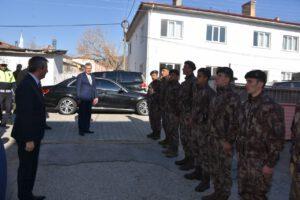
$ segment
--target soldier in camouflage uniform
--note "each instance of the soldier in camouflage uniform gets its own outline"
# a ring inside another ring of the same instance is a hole
[[[180,102],[179,100],[180,118],[180,138],[182,146],[183,146],[185,157],[183,160],[177,161],[174,164],[181,165],[180,168],[182,170],[189,170],[194,168],[194,161],[189,142],[191,141],[191,126],[189,122],[190,117],[191,119],[192,111],[192,103],[193,85],[195,84],[196,78],[193,73],[193,72],[196,68],[195,64],[191,61],[185,61],[183,69],[183,73],[186,77],[185,76],[185,80],[181,85],[179,96]]]
[[[166,96],[166,113],[167,123],[166,132],[169,137],[169,142],[170,144],[167,150],[163,151],[163,153],[165,153],[167,157],[175,157],[178,155],[179,135],[179,110],[178,106],[179,98],[180,83],[178,82],[179,78],[179,71],[174,69],[170,71],[170,79],[167,86],[165,94]]]
[[[239,195],[242,200],[265,200],[269,198],[266,197],[270,187],[274,168],[279,158],[280,151],[283,149],[285,128],[284,123],[284,113],[282,107],[276,103],[269,97],[263,93],[263,89],[267,80],[266,75],[262,70],[255,70],[247,73],[245,77],[247,81],[246,88],[247,92],[249,95],[248,100],[244,102],[241,109],[240,124],[240,131],[237,137],[238,169],[238,177]]]
[[[291,164],[290,168],[291,168],[292,177],[292,181],[290,193],[290,200],[299,200],[300,198],[300,103],[298,103],[296,107],[295,115],[292,127],[292,138],[293,144],[292,149]]]
[[[208,124],[208,111],[209,105],[213,97],[216,95],[214,90],[212,90],[208,84],[211,74],[210,70],[206,68],[202,68],[198,70],[196,85],[194,85],[193,92],[192,116],[191,120],[192,128],[192,135],[190,143],[191,145],[192,153],[194,157],[195,165],[195,171],[189,174],[184,175],[186,176],[184,177],[191,180],[196,179],[203,181],[196,187],[195,191],[202,192],[210,187],[209,161],[209,157],[208,157],[210,153],[208,147],[208,133],[209,129]]]
[[[168,84],[169,78],[169,69],[167,68],[162,68],[161,71],[160,86],[160,90],[159,101],[161,113],[162,126],[164,130],[165,134],[165,139],[159,142],[159,144],[163,146],[163,147],[167,147],[169,139],[169,137],[166,132],[166,124],[167,122],[165,109],[166,104],[165,95],[166,88]]]
[[[209,137],[209,145],[211,154],[209,167],[210,169],[210,173],[212,177],[215,191],[211,194],[203,197],[202,200],[227,200],[231,193],[232,182],[231,173],[233,150],[233,148],[239,128],[239,122],[238,124],[240,105],[240,100],[239,95],[234,92],[231,87],[231,83],[233,80],[233,71],[227,67],[219,67],[217,71],[216,81],[217,93],[216,97],[212,99],[209,108],[209,121],[208,121],[210,129],[208,139]]]
[[[158,80],[158,71],[155,70],[150,73],[152,80],[148,87],[147,100],[149,112],[149,119],[152,131],[152,133],[148,134],[147,137],[156,140],[160,138],[161,128],[161,113],[159,104],[160,84],[160,80]]]

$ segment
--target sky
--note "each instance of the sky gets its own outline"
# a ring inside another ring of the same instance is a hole
[[[54,37],[57,41],[57,48],[67,50],[69,55],[77,56],[77,42],[85,31],[90,28],[99,27],[110,42],[115,45],[116,48],[120,53],[122,49],[122,39],[123,35],[121,25],[121,21],[128,18],[131,21],[138,7],[142,1],[140,0],[0,0],[0,6],[1,10],[0,15],[0,40],[12,44],[20,38],[20,34],[22,33],[24,40],[25,47],[33,42],[39,46],[48,46]],[[281,20],[295,22],[300,22],[300,0],[257,0],[257,16],[262,17],[271,18],[280,17]],[[248,0],[183,0],[183,4],[186,6],[237,13],[241,13],[241,5]],[[1,27],[1,26],[28,25],[36,25],[91,24],[104,24],[116,23],[120,24],[114,25],[83,27],[55,27],[31,28],[21,27],[13,28]],[[155,2],[171,4],[173,0],[156,0]],[[133,12],[130,13],[131,7]]]

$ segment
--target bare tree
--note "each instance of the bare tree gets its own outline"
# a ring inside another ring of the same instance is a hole
[[[84,32],[82,36],[79,40],[78,42],[77,49],[78,53],[82,55],[86,55],[91,57],[98,61],[102,65],[108,69],[119,69],[121,65],[117,52],[114,46],[106,40],[102,32],[99,28],[95,28],[97,29],[89,29]]]

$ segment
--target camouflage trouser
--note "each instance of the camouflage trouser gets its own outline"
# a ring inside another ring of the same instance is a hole
[[[187,122],[186,120],[188,116],[187,116],[183,114],[183,115],[180,116],[180,137],[181,143],[183,147],[184,152],[186,157],[190,157],[192,156],[191,147],[190,140],[191,142],[191,127]]]
[[[292,170],[292,181],[290,193],[290,200],[299,200],[300,198],[300,171],[297,171],[294,167]]]
[[[272,175],[265,176],[262,172],[262,170],[264,165],[262,160],[261,159],[253,158],[243,157],[239,154],[238,163],[238,183],[239,193],[241,200],[267,200],[267,194],[269,190],[271,185]]]
[[[210,139],[212,154],[210,158],[210,163],[211,173],[215,190],[215,191],[220,192],[223,194],[230,196],[231,192],[232,182],[231,172],[232,162],[232,153],[228,154],[224,152],[222,143],[216,138],[210,138]]]
[[[161,129],[161,112],[159,106],[155,105],[149,104],[149,119],[152,131],[155,133],[160,133]]]
[[[169,140],[169,136],[167,134],[167,114],[165,110],[161,110],[161,114],[162,126],[164,130],[166,137],[167,140]]]
[[[168,137],[169,135],[169,141],[172,149],[173,148],[174,150],[178,150],[179,140],[179,118],[176,114],[172,113],[167,113],[166,115],[167,125],[166,130]]]
[[[0,93],[0,97],[1,115],[2,116],[1,120],[1,124],[6,124],[11,122],[12,120],[12,110],[13,98],[13,94],[11,93]],[[5,111],[5,112],[3,115],[2,112]]]

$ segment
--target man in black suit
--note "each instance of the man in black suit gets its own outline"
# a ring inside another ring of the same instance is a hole
[[[90,130],[91,113],[92,111],[92,105],[96,105],[98,102],[96,87],[96,82],[94,77],[91,73],[92,69],[92,67],[91,63],[86,63],[85,66],[85,72],[82,73],[78,75],[77,80],[77,96],[79,105],[78,118],[79,134],[82,136],[87,133],[87,134],[91,134],[94,132]]]
[[[21,200],[42,200],[46,198],[43,196],[34,196],[32,192],[34,185],[38,164],[38,160],[41,141],[43,139],[45,130],[46,116],[45,105],[40,82],[45,76],[48,71],[47,66],[48,60],[43,57],[35,56],[30,59],[28,65],[28,73],[16,89],[16,94],[15,98],[16,102],[16,116],[12,133],[12,137],[16,140],[18,147],[19,164],[18,175],[18,198]]]

